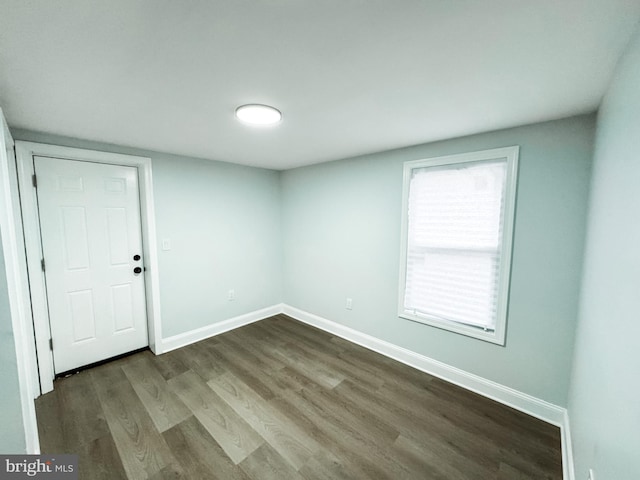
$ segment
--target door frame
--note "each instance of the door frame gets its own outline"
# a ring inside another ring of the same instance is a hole
[[[34,331],[41,390],[42,394],[53,390],[53,381],[55,376],[52,351],[50,345],[51,333],[50,329],[45,278],[41,266],[43,255],[36,190],[33,185],[34,165],[33,156],[41,156],[88,162],[137,167],[138,174],[143,252],[146,267],[145,276],[145,286],[149,347],[156,354],[162,353],[162,343],[158,257],[152,178],[152,163],[151,158],[23,141],[15,141],[18,177],[20,188],[26,251],[34,326]]]

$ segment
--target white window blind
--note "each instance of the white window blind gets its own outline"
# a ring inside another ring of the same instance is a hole
[[[449,159],[444,162],[407,162],[413,164],[405,173],[406,207],[406,222],[404,235],[406,243],[403,295],[401,299],[400,315],[426,323],[453,323],[465,328],[493,334],[501,321],[500,316],[506,313],[506,284],[501,277],[508,276],[510,256],[510,240],[506,246],[504,238],[510,238],[512,221],[505,222],[505,215],[512,215],[515,196],[510,194],[511,176],[515,176],[515,166],[510,165],[510,155],[494,156],[473,160],[473,154],[467,154],[464,161],[456,162]]]
[[[503,203],[506,174],[506,161],[498,162],[437,167],[415,170],[410,184],[407,271],[407,286],[405,296],[405,308],[418,315],[423,314],[493,330],[495,324],[502,227]]]

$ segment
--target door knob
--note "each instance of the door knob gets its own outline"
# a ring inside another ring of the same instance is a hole
[[[142,268],[140,267],[135,267],[133,270],[134,274],[140,274],[142,272]]]
[[[133,257],[134,262],[135,261],[139,261],[141,258],[141,256],[137,254],[136,253]]]

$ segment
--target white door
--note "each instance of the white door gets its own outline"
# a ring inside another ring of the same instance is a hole
[[[137,168],[36,156],[34,162],[37,181],[37,192],[50,323],[52,336],[55,372],[59,373],[125,353],[148,345],[147,327]]]

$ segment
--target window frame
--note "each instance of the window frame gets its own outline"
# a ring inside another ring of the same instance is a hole
[[[499,148],[416,160],[404,162],[403,171],[400,273],[399,282],[398,315],[401,318],[428,325],[499,345],[505,346],[512,258],[513,236],[515,220],[519,152],[519,145]],[[404,304],[406,285],[409,217],[408,213],[409,197],[413,171],[419,169],[483,162],[506,159],[506,172],[503,223],[499,275],[497,286],[497,314],[495,330],[491,331],[457,322],[423,315],[418,315],[405,311]]]

